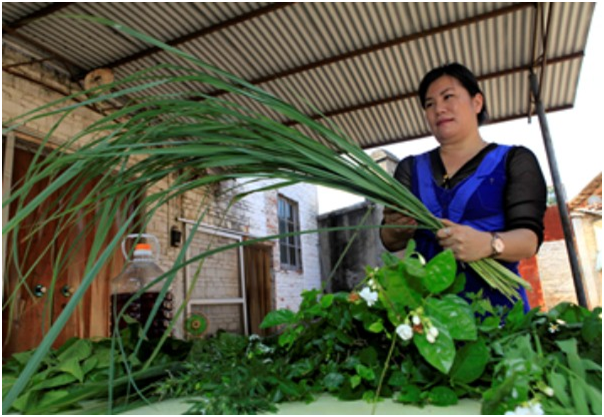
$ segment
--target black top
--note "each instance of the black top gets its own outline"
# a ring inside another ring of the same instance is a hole
[[[544,228],[543,219],[546,208],[547,190],[544,178],[535,155],[529,149],[519,146],[513,146],[506,156],[507,183],[505,189],[505,215],[506,231],[525,227],[535,232],[541,245],[543,240]],[[490,144],[469,161],[449,179],[446,174],[446,170],[440,156],[439,148],[430,151],[430,158],[433,177],[438,184],[445,188],[452,188],[476,171],[485,156],[498,145]],[[412,174],[414,170],[415,156],[409,156],[399,162],[393,176],[410,190],[412,186]]]

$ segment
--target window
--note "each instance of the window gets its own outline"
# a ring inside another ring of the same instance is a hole
[[[302,270],[301,250],[300,235],[288,236],[280,237],[279,243],[280,251],[280,259],[282,267],[289,269]],[[296,232],[300,232],[298,209],[298,204],[280,195],[278,201],[278,209],[279,231],[280,234]]]

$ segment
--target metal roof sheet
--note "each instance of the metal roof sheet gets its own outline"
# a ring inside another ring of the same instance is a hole
[[[124,77],[139,69],[164,62],[187,67],[189,63],[130,38],[112,28],[56,17],[63,14],[86,14],[106,17],[183,49],[205,61],[257,84],[317,118],[325,115],[364,148],[378,146],[430,135],[415,93],[422,75],[435,66],[454,61],[467,65],[478,77],[485,93],[492,122],[528,116],[531,111],[528,76],[530,70],[537,71],[542,81],[542,94],[546,110],[551,111],[573,106],[594,3],[307,3],[2,3],[3,41],[29,51],[33,56],[53,58],[59,70],[66,68],[76,80],[95,68],[110,67],[117,77]],[[191,83],[186,88],[212,94],[211,88]],[[168,87],[159,87],[154,92],[169,93]]]

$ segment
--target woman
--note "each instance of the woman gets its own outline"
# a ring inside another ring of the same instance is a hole
[[[395,177],[412,191],[435,215],[443,220],[444,228],[434,233],[411,227],[398,229],[388,228],[381,229],[382,242],[389,251],[403,250],[411,238],[416,239],[418,252],[428,259],[444,249],[451,249],[462,269],[465,262],[493,257],[517,274],[519,261],[534,255],[543,239],[543,217],[546,206],[546,185],[534,153],[523,147],[511,147],[485,142],[477,128],[488,119],[485,99],[472,72],[456,62],[431,70],[421,81],[419,89],[420,100],[431,131],[441,146],[427,153],[403,159],[397,166]],[[475,293],[482,289],[493,305],[511,306],[512,302],[500,293],[492,289],[470,268],[465,268],[466,280],[465,292]],[[384,223],[415,226],[415,221],[389,209],[384,209]],[[518,291],[526,312],[530,308],[524,288]]]

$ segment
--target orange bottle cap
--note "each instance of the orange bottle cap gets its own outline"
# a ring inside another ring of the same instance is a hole
[[[135,250],[151,250],[151,245],[146,243],[140,243],[136,245]]]

